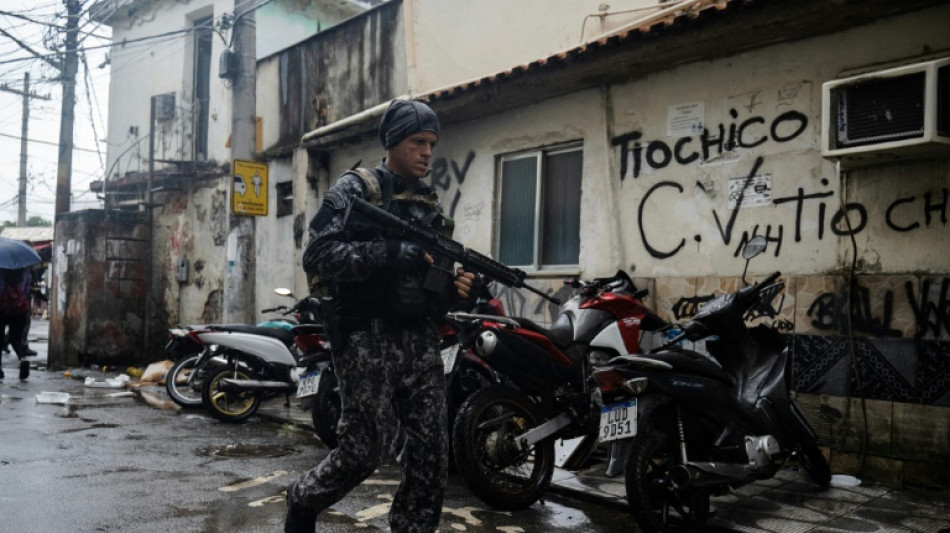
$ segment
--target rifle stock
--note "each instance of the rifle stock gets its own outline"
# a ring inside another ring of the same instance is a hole
[[[353,203],[348,207],[344,223],[345,227],[352,229],[372,229],[381,231],[389,236],[401,238],[414,242],[431,251],[433,255],[446,257],[460,264],[466,271],[478,274],[512,288],[524,288],[557,305],[562,304],[559,300],[524,282],[527,274],[520,269],[509,267],[473,250],[433,229],[422,221],[402,219],[361,199],[355,199]]]

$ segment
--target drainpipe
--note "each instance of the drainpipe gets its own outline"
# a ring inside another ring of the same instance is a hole
[[[319,138],[345,129],[350,126],[354,125],[369,119],[381,117],[390,104],[388,101],[383,103],[349,116],[337,121],[315,129],[305,133],[301,139],[301,143],[304,145]],[[408,95],[397,96],[396,99],[411,99]]]

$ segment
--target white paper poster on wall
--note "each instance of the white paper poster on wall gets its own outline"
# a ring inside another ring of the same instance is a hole
[[[735,208],[740,194],[744,191],[741,207],[745,208],[750,207],[760,207],[772,204],[771,194],[772,186],[772,177],[771,173],[759,173],[749,178],[749,176],[739,177],[729,179],[729,193],[728,204],[729,208]]]
[[[668,107],[667,130],[667,137],[683,137],[697,135],[703,133],[704,123],[704,106],[703,102],[692,102],[682,104],[672,105]]]

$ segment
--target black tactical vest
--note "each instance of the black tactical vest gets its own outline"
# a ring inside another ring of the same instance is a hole
[[[359,282],[338,282],[335,288],[341,318],[346,319],[380,318],[403,321],[412,321],[427,317],[434,318],[444,314],[454,299],[454,285],[450,284],[437,294],[423,289],[425,273],[398,274],[385,269],[376,269],[367,280]],[[405,220],[415,219],[423,221],[434,229],[441,232],[451,232],[451,224],[441,212],[435,190],[422,183],[403,188],[393,184],[392,177],[362,168],[357,168],[350,171],[362,178],[366,200]],[[372,240],[386,238],[383,234],[348,235],[352,240]]]

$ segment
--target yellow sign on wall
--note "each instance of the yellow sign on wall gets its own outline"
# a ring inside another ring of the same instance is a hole
[[[238,215],[266,216],[268,209],[268,167],[266,163],[241,160],[234,160],[232,167],[231,203],[232,213]]]

